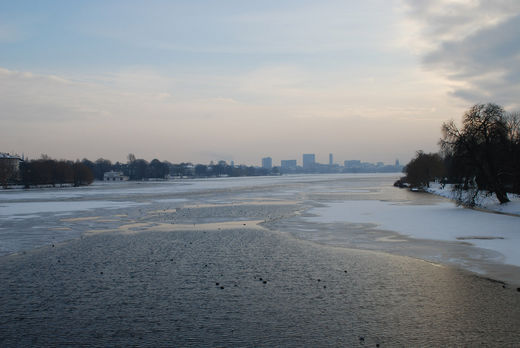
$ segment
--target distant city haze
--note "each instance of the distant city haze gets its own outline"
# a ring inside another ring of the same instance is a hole
[[[418,150],[437,151],[442,123],[451,119],[459,122],[465,110],[475,103],[495,102],[511,112],[520,109],[520,71],[518,34],[520,29],[520,2],[501,0],[490,2],[436,0],[314,1],[255,2],[227,1],[68,2],[51,0],[44,3],[4,2],[0,5],[0,152],[23,155],[33,160],[45,154],[58,159],[106,159],[125,162],[129,153],[149,161],[155,158],[164,161],[202,163],[222,160],[239,164],[261,166],[263,158],[271,157],[271,166],[279,166],[282,160],[297,160],[300,166],[303,154],[315,154],[315,163],[342,164],[347,160],[388,164],[407,163]]]

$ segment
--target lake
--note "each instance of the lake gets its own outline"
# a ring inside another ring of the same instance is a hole
[[[470,245],[469,241],[452,241],[418,238],[388,228],[377,220],[382,217],[369,209],[355,210],[366,205],[382,211],[381,201],[404,209],[391,212],[399,222],[411,220],[409,207],[435,207],[448,201],[431,195],[413,193],[391,187],[396,175],[368,175],[313,175],[108,184],[98,183],[89,187],[0,192],[0,345],[5,346],[326,346],[419,346],[472,345],[515,346],[520,340],[520,295],[513,280],[518,274],[518,267],[505,264],[496,251]],[[357,213],[348,216],[345,207]]]

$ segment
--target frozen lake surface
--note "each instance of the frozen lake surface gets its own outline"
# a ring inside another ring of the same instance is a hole
[[[398,232],[400,234],[417,239],[426,239],[442,241],[466,241],[477,247],[498,252],[496,261],[520,267],[520,254],[518,250],[520,243],[520,218],[515,216],[502,215],[457,207],[450,201],[431,204],[422,204],[416,205],[411,202],[402,202],[363,200],[357,201],[347,201],[339,203],[329,203],[326,207],[313,209],[310,212],[318,216],[308,218],[308,221],[326,223],[336,222],[370,224],[376,224],[379,229]]]
[[[520,285],[519,259],[516,255],[520,218],[462,209],[446,199],[429,194],[413,193],[391,187],[398,175],[316,175],[105,184],[101,183],[82,188],[0,191],[0,308],[0,346],[96,345],[109,346],[349,346],[364,344],[371,346],[512,345],[520,341],[520,293],[515,288]]]
[[[299,176],[227,178],[154,182],[97,183],[89,187],[33,190],[0,191],[0,255],[23,251],[79,237],[95,227],[106,227],[122,218],[118,214],[138,214],[193,205],[208,204],[220,205],[228,203],[242,204],[263,200],[272,203],[288,201],[298,206],[299,215],[287,216],[283,229],[298,237],[326,244],[365,249],[373,249],[422,258],[431,261],[454,264],[485,274],[492,272],[493,265],[505,264],[520,267],[520,255],[517,251],[520,246],[520,217],[494,214],[457,207],[452,201],[421,193],[413,193],[391,187],[395,174],[363,175],[305,175]],[[449,245],[441,245],[438,251],[430,249],[422,255],[414,249],[420,240],[453,242]],[[367,245],[366,240],[356,243],[360,228],[368,236],[375,236],[375,230],[382,234],[374,238],[374,245]],[[389,236],[383,232],[391,232],[401,237]],[[90,217],[82,224],[77,223],[86,217]],[[467,250],[460,254],[461,247]],[[210,215],[205,220],[212,220]]]

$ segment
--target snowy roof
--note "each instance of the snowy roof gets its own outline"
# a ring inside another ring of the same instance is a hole
[[[123,176],[124,175],[123,172],[115,171],[110,170],[112,171],[106,172],[105,171],[104,176],[107,177],[119,176]]]

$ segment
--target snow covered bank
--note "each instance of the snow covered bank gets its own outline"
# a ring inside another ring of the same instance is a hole
[[[441,202],[437,204],[414,205],[401,202],[396,202],[373,200],[354,200],[335,203],[330,203],[325,207],[315,208],[310,211],[316,217],[307,217],[308,221],[323,223],[337,222],[344,223],[375,223],[379,229],[393,231],[414,238],[447,241],[462,241],[470,243],[477,247],[498,251],[504,257],[495,261],[520,266],[520,255],[518,251],[520,247],[520,217],[495,214],[456,206],[453,202]]]
[[[511,201],[501,205],[494,195],[486,196],[485,193],[480,193],[476,200],[477,206],[479,208],[488,210],[496,212],[519,215],[520,217],[520,196],[513,194],[509,193],[508,196]],[[456,196],[452,190],[452,187],[449,185],[443,186],[437,183],[430,183],[430,188],[426,189],[427,192],[451,199],[456,200]]]

